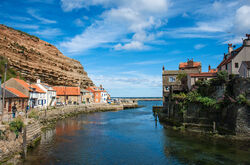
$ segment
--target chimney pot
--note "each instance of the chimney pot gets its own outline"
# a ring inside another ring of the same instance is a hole
[[[209,72],[211,70],[211,66],[209,64],[208,68]]]
[[[232,44],[228,44],[228,52],[230,55],[233,50]]]

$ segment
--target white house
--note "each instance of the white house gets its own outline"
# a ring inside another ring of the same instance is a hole
[[[101,101],[99,102],[103,103],[107,103],[108,99],[108,92],[107,94],[106,90],[103,90],[101,93]]]
[[[239,74],[239,70],[241,65],[243,61],[250,61],[250,34],[245,35],[249,38],[245,39],[244,38],[243,44],[242,46],[235,50],[233,50],[233,48],[232,44],[228,44],[228,53],[224,55],[223,61],[220,63],[218,67],[217,67],[219,71],[223,71],[224,70],[228,72],[230,74]]]
[[[29,99],[29,105],[33,108],[42,108],[42,109],[46,107],[47,101],[46,96],[46,92],[40,88],[40,87],[35,84],[31,84],[29,88],[30,88]]]
[[[41,89],[44,91],[45,91],[45,104],[44,102],[45,107],[50,106],[54,106],[56,103],[56,91],[52,88],[53,87],[49,85],[44,83],[41,83],[40,79],[38,79],[36,85]]]

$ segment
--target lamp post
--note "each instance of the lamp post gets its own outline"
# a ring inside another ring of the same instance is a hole
[[[7,62],[5,63],[5,67],[4,80],[3,89],[2,102],[2,108],[1,115],[3,116],[4,107],[5,99],[5,84],[6,80],[7,66]]]

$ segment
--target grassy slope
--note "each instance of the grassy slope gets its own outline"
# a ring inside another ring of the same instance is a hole
[[[3,58],[5,57],[0,56],[0,74],[2,77],[2,82],[3,84],[4,76],[5,64],[7,61],[7,59]],[[13,69],[8,66],[7,69],[6,81],[11,78],[13,78],[17,77],[18,73]],[[22,77],[19,78],[23,79]]]

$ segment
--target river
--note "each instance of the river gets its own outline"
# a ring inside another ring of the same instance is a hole
[[[115,164],[125,165],[160,164],[158,165],[169,164],[177,165],[188,164],[198,164],[202,165],[225,164],[225,165],[250,164],[250,149],[246,146],[241,146],[234,144],[229,144],[228,142],[209,140],[205,138],[195,137],[188,135],[184,135],[176,131],[170,129],[166,129],[159,123],[155,119],[152,113],[152,105],[161,105],[161,101],[140,101],[139,104],[146,106],[138,109],[132,109],[115,112],[103,112],[83,114],[63,120],[59,121],[54,129],[48,130],[42,134],[42,138],[39,145],[33,149],[29,150],[27,158],[24,164],[29,165],[43,164],[44,165],[53,164],[57,165],[81,164],[86,165],[91,164],[102,164],[106,165]]]

